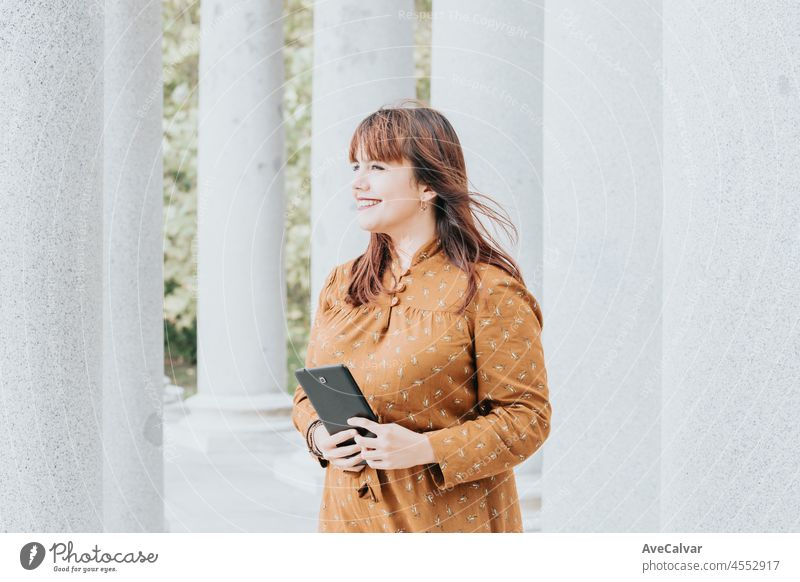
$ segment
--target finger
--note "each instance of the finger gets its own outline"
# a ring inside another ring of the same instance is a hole
[[[360,463],[363,459],[359,453],[350,458],[340,458],[332,459],[331,462],[335,465],[340,468],[346,468],[354,466]]]
[[[353,467],[344,468],[341,470],[352,472],[359,472],[365,469],[367,465],[357,465]]]
[[[330,463],[335,467],[340,469],[344,469],[348,467],[348,465],[341,459],[330,459]]]
[[[353,456],[344,460],[351,467],[360,465],[364,460],[362,456],[359,454],[357,454]]]
[[[382,451],[372,450],[362,450],[361,455],[363,458],[369,461],[371,460],[378,461],[383,460],[386,454]]]
[[[330,459],[333,458],[342,458],[361,451],[361,447],[356,444],[343,447],[334,447],[326,451],[322,451],[326,453],[325,456]]]
[[[367,448],[372,449],[378,448],[379,440],[377,437],[365,437],[358,434],[355,438],[355,442],[363,447]]]
[[[382,430],[382,425],[369,419],[361,417],[352,417],[348,419],[348,424],[356,426],[360,426],[365,428],[374,434],[379,434],[378,431]]]
[[[385,461],[375,460],[367,460],[367,465],[372,468],[379,469],[392,469],[391,464]]]
[[[348,439],[352,438],[358,434],[355,428],[349,430],[345,430],[335,433],[328,442],[329,445],[335,445],[343,442],[348,440]]]

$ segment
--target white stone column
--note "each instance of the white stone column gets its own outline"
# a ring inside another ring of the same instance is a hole
[[[369,234],[359,228],[356,219],[356,209],[351,192],[352,173],[348,157],[350,140],[359,122],[382,105],[391,104],[399,99],[416,96],[413,53],[415,20],[412,0],[376,0],[368,2],[353,0],[342,0],[337,2],[319,1],[314,2],[314,58],[312,132],[312,159],[311,312],[313,319],[317,306],[317,299],[324,280],[332,267],[361,254],[367,247]]]
[[[800,252],[800,141],[800,99],[798,95],[797,63],[800,58],[800,5],[785,0],[772,3],[714,3],[700,7],[685,1],[664,3],[663,63],[664,81],[664,385],[662,397],[661,500],[652,508],[660,517],[660,531],[797,532],[800,501],[797,444],[800,440],[800,398],[800,336],[797,329]]]
[[[58,10],[46,3],[6,2],[0,5],[0,136],[0,382],[0,530],[11,532],[37,531],[70,532],[103,531],[102,289],[101,282],[102,240],[103,6],[79,2],[59,4]]]
[[[543,531],[653,531],[658,529],[660,422],[661,288],[661,95],[657,65],[661,58],[660,2],[636,3],[617,1],[601,5],[575,0],[549,4],[545,22],[544,155],[545,214],[544,243],[549,260],[545,262],[545,346],[553,411],[552,428],[544,456]]]
[[[352,173],[348,156],[350,140],[359,122],[381,106],[392,104],[403,98],[416,97],[414,65],[414,35],[415,17],[413,0],[377,0],[366,2],[352,0],[326,1],[314,2],[314,50],[311,181],[312,187],[311,218],[311,293],[310,310],[311,322],[316,315],[317,301],[324,279],[333,267],[363,253],[369,241],[369,234],[358,227],[351,189]],[[299,486],[321,492],[324,473],[310,465],[302,437],[295,435],[293,452],[275,461],[275,472]]]
[[[163,497],[162,403],[164,360],[163,320],[162,135],[162,36],[160,4],[144,0],[106,3],[105,28],[104,241],[103,280],[104,378],[103,409],[104,431],[104,531],[133,532],[163,532]]]
[[[261,438],[260,429],[265,428],[261,414],[282,411],[287,423],[291,400],[285,392],[286,366],[285,280],[283,274],[282,242],[284,229],[284,134],[282,124],[283,43],[282,4],[279,0],[230,2],[222,0],[203,0],[201,18],[198,172],[199,191],[198,224],[198,393],[187,401],[197,420],[207,416],[202,432],[194,425],[188,437],[207,449],[215,435],[236,445],[245,441],[240,431],[251,432],[256,444]]]
[[[435,0],[433,6],[431,104],[450,119],[459,137],[464,150],[471,190],[493,197],[518,229],[518,242],[515,246],[501,229],[492,233],[518,262],[527,285],[544,306],[543,271],[543,236],[544,210],[542,200],[542,87],[544,2],[484,0]],[[527,532],[540,529],[538,514],[541,503],[541,474],[542,450],[517,468],[517,486]],[[549,316],[545,308],[545,323]]]

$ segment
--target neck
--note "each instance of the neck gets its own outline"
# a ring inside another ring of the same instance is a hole
[[[435,236],[435,232],[432,228],[430,231],[419,232],[395,237],[391,237],[394,247],[395,252],[394,256],[400,263],[402,267],[406,268],[409,266],[413,256],[420,248]]]

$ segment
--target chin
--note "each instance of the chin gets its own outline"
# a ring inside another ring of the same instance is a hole
[[[371,232],[379,232],[380,228],[378,224],[374,221],[358,217],[357,222],[358,226],[363,230]]]

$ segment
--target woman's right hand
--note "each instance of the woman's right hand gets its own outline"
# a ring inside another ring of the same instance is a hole
[[[342,447],[336,445],[354,437],[358,432],[354,429],[341,431],[331,436],[325,427],[321,422],[314,430],[313,436],[314,442],[317,447],[322,453],[323,457],[329,461],[332,465],[345,471],[356,472],[362,471],[367,465],[357,465],[364,459],[361,455],[361,448],[359,444],[355,444]],[[350,458],[345,458],[354,453],[359,453]]]

